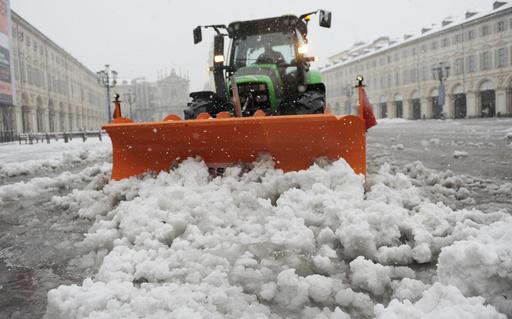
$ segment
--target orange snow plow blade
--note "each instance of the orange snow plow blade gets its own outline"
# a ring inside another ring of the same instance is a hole
[[[231,117],[227,114],[220,114],[214,119],[203,113],[194,120],[182,120],[178,117],[171,115],[161,122],[134,123],[126,118],[117,118],[111,123],[103,126],[111,138],[113,149],[113,163],[112,178],[118,180],[148,172],[156,172],[169,170],[176,164],[190,157],[200,156],[209,167],[224,167],[241,162],[250,164],[254,162],[262,152],[271,154],[276,167],[286,172],[306,169],[312,165],[316,159],[324,157],[334,160],[344,158],[357,174],[366,174],[366,136],[365,122],[361,118],[351,115],[339,117],[331,114],[280,116]]]

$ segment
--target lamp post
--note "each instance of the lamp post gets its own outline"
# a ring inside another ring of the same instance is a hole
[[[110,89],[115,87],[117,83],[117,72],[113,70],[110,70],[110,66],[106,63],[105,68],[105,69],[97,72],[97,77],[99,84],[105,87],[107,91],[107,109],[109,122],[113,121],[112,120],[112,114],[110,104],[111,103],[110,98]]]
[[[446,81],[449,76],[450,70],[450,66],[444,65],[444,63],[441,63],[437,66],[432,68],[432,73],[434,80],[438,80],[440,82],[438,100],[437,98],[438,104],[438,106],[442,107],[444,105],[445,101],[445,85],[444,85]]]

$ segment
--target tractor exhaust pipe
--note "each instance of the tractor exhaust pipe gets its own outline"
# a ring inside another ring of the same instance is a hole
[[[231,82],[231,86],[233,94],[233,97],[235,109],[235,116],[238,117],[242,117],[241,106],[238,89],[238,87],[236,83],[236,79],[233,75]]]

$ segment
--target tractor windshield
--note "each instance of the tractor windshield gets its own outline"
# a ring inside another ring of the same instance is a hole
[[[289,33],[275,32],[277,33],[268,33],[249,35],[235,39],[233,44],[234,48],[233,66],[236,68],[258,64],[291,64],[295,57],[295,45],[296,41],[295,34]]]

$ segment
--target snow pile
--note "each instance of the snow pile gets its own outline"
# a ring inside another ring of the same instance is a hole
[[[68,172],[64,172],[53,178],[47,177],[40,177],[31,179],[25,182],[21,182],[0,186],[0,205],[6,202],[22,199],[28,199],[37,197],[44,193],[48,193],[57,189],[68,189],[72,188],[73,184],[80,182],[87,182],[93,177],[101,173],[104,178],[106,173],[111,171],[111,164],[107,163],[103,163],[89,167],[77,174]]]
[[[512,128],[510,128],[506,130],[505,133],[505,139],[512,140]]]
[[[379,119],[378,120],[378,124],[396,124],[409,123],[413,121],[401,118],[381,118]]]
[[[10,144],[0,145],[0,178],[11,177],[22,175],[31,175],[37,172],[52,172],[64,167],[69,167],[78,164],[83,163],[87,164],[105,160],[111,158],[111,144],[109,140],[100,141],[96,139],[90,139],[84,142],[80,139],[65,143],[61,141],[50,144],[35,144],[31,145],[27,144]],[[37,157],[33,155],[38,153]]]
[[[439,258],[437,272],[440,282],[457,286],[467,296],[483,296],[500,311],[512,315],[512,227],[512,217],[505,221],[492,224],[481,228],[468,240],[459,241],[448,247],[443,248]]]
[[[452,286],[444,286],[436,282],[433,287],[423,293],[423,297],[414,304],[407,300],[403,302],[394,299],[385,309],[382,305],[375,306],[375,311],[378,319],[415,318],[430,319],[447,318],[482,319],[480,318],[493,319],[506,319],[506,316],[497,312],[493,307],[484,304],[485,300],[481,297],[465,298],[458,289]]]
[[[454,151],[453,157],[456,159],[464,158],[468,157],[468,153],[464,151],[460,151],[456,150],[457,151]]]
[[[285,173],[274,169],[269,161],[259,161],[251,171],[243,174],[240,167],[228,168],[222,177],[211,178],[204,163],[198,160],[188,159],[173,171],[160,173],[155,179],[149,176],[105,184],[100,178],[95,180],[85,189],[52,200],[81,218],[94,219],[95,223],[79,247],[85,252],[81,262],[86,265],[101,260],[101,266],[94,279],[87,279],[81,285],[61,286],[49,292],[46,318],[165,318],[169,317],[206,318],[371,318],[377,315],[383,318],[409,318],[408,313],[424,314],[433,308],[436,315],[465,314],[474,313],[491,318],[497,314],[492,306],[483,306],[483,298],[466,298],[455,288],[436,284],[435,272],[419,274],[415,269],[420,264],[431,265],[442,251],[465,241],[472,242],[483,229],[496,227],[497,223],[512,224],[505,213],[486,214],[472,210],[455,211],[441,203],[433,204],[413,185],[413,179],[385,165],[371,180],[371,189],[365,195],[362,176],[356,176],[343,160],[330,164],[316,165],[305,171]],[[428,176],[418,164],[410,173],[415,173],[418,180]],[[438,305],[433,302],[446,297],[446,301]],[[446,265],[454,271],[461,266]],[[452,176],[454,186],[459,182]],[[471,262],[460,257],[460,262]]]

